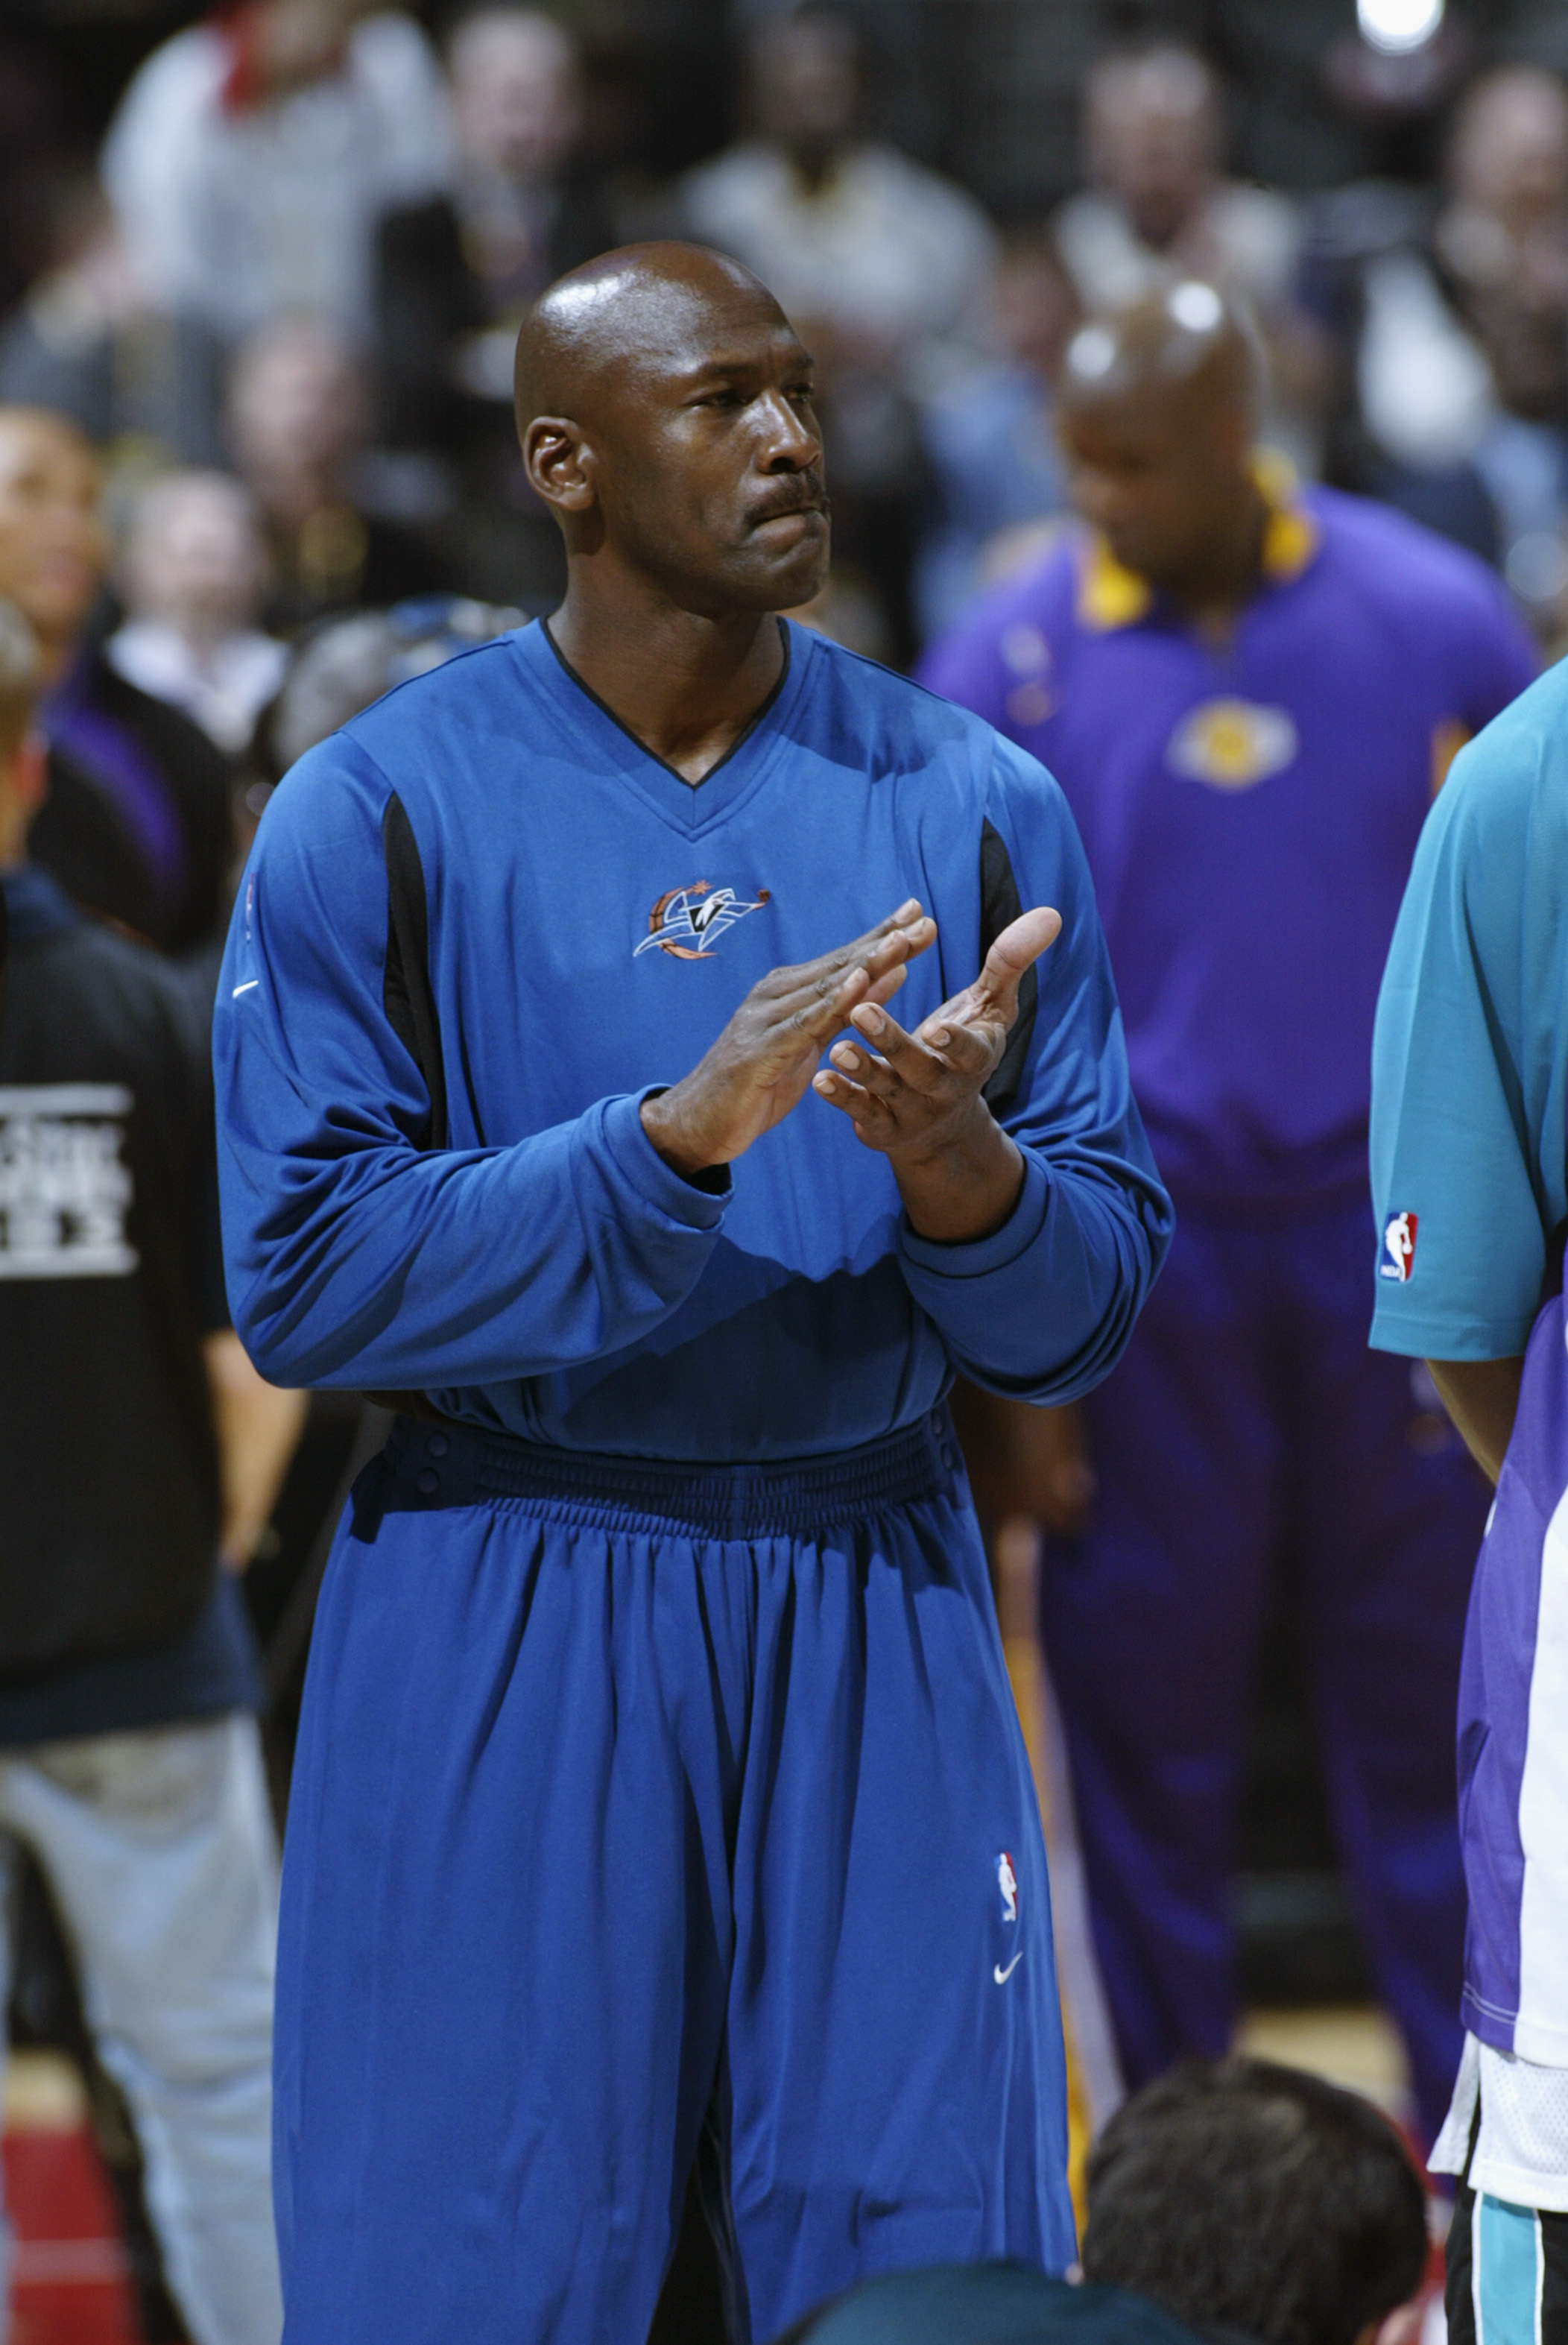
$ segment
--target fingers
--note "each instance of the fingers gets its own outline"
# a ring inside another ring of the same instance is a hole
[[[970,1085],[988,1075],[997,1049],[995,1039],[983,1029],[945,1020],[939,1015],[925,1022],[918,1035],[909,1034],[875,1004],[862,1001],[850,1013],[850,1023],[881,1053],[881,1062],[897,1084],[926,1093],[951,1087],[955,1076]],[[846,1042],[832,1053],[834,1062],[866,1083],[876,1062],[869,1052]],[[865,1063],[848,1067],[841,1051]]]
[[[860,937],[807,962],[775,970],[772,980],[786,995],[801,990],[831,990],[835,984],[855,970],[864,969],[873,981],[925,949],[936,939],[936,925],[916,899],[911,899]]]
[[[879,1005],[885,1004],[904,986],[907,973],[906,965],[901,964],[871,984],[864,997],[865,1001]]]
[[[936,938],[936,923],[916,904],[904,909],[885,933],[873,932],[873,936],[848,949],[853,965],[862,967],[872,982],[927,949]]]
[[[883,1006],[902,980],[905,963],[936,939],[935,924],[912,904],[847,950],[853,964],[842,977],[843,956],[829,956],[812,974],[814,992],[799,1014],[804,1030],[827,1039],[835,1025],[850,1024],[855,1035],[838,1040],[811,1081],[816,1095],[851,1118],[863,1142],[881,1148],[903,1147],[919,1135],[941,1131],[969,1112],[1002,1053],[1007,1030],[1017,1018],[1019,980],[1061,931],[1060,917],[1052,908],[1036,908],[1011,923],[994,942],[977,981],[927,1017],[912,1035]]]
[[[904,965],[935,941],[936,925],[912,902],[855,943],[796,969],[774,974],[787,982],[777,1009],[789,1018],[802,1037],[823,1042],[845,1024],[851,1010],[859,1001],[886,1000],[903,981]]]
[[[902,1080],[885,1061],[847,1042],[839,1042],[829,1054],[829,1068],[845,1077],[849,1084],[864,1090],[869,1096],[891,1099],[902,1086]]]
[[[823,1069],[813,1077],[812,1089],[828,1104],[846,1113],[865,1138],[880,1130],[885,1137],[895,1129],[892,1111],[884,1100],[862,1085],[835,1071]]]
[[[1017,990],[1025,972],[1055,941],[1062,927],[1060,914],[1052,908],[1038,907],[1018,916],[993,942],[974,990],[983,1003],[993,1004],[1010,1026],[1017,1014]]]

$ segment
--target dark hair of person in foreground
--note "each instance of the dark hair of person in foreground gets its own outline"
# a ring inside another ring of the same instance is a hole
[[[1131,2097],[1109,2122],[1090,2156],[1082,2261],[1086,2279],[1139,2289],[1189,2322],[1239,2330],[1266,2345],[1354,2345],[1419,2288],[1428,2249],[1423,2191],[1398,2135],[1372,2105],[1319,2078],[1265,2061],[1236,2056],[1185,2062]]]
[[[1200,2334],[1174,2320],[1161,2306],[1118,2289],[1077,2286],[1014,2263],[931,2267],[873,2279],[810,2314],[774,2340],[774,2345],[1204,2345]]]

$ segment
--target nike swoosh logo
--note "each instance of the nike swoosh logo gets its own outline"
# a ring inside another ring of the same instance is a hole
[[[258,987],[260,980],[253,980],[238,985],[232,989],[232,997],[237,998],[240,995]]]
[[[999,1985],[1005,1983],[1023,1958],[1023,1949],[1012,1958],[1005,1969],[998,1965],[994,1965],[993,1975],[995,1983]]]

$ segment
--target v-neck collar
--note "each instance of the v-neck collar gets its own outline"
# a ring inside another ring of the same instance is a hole
[[[648,748],[600,698],[564,657],[544,620],[534,621],[513,639],[537,681],[570,731],[580,738],[584,731],[609,764],[683,836],[693,837],[725,817],[762,781],[780,744],[783,726],[799,695],[814,641],[780,616],[784,666],[774,685],[728,753],[694,786]]]

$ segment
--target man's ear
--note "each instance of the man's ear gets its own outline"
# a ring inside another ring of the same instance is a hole
[[[529,481],[541,499],[559,514],[588,513],[594,503],[595,456],[574,422],[561,417],[536,417],[529,422],[521,444]]]

